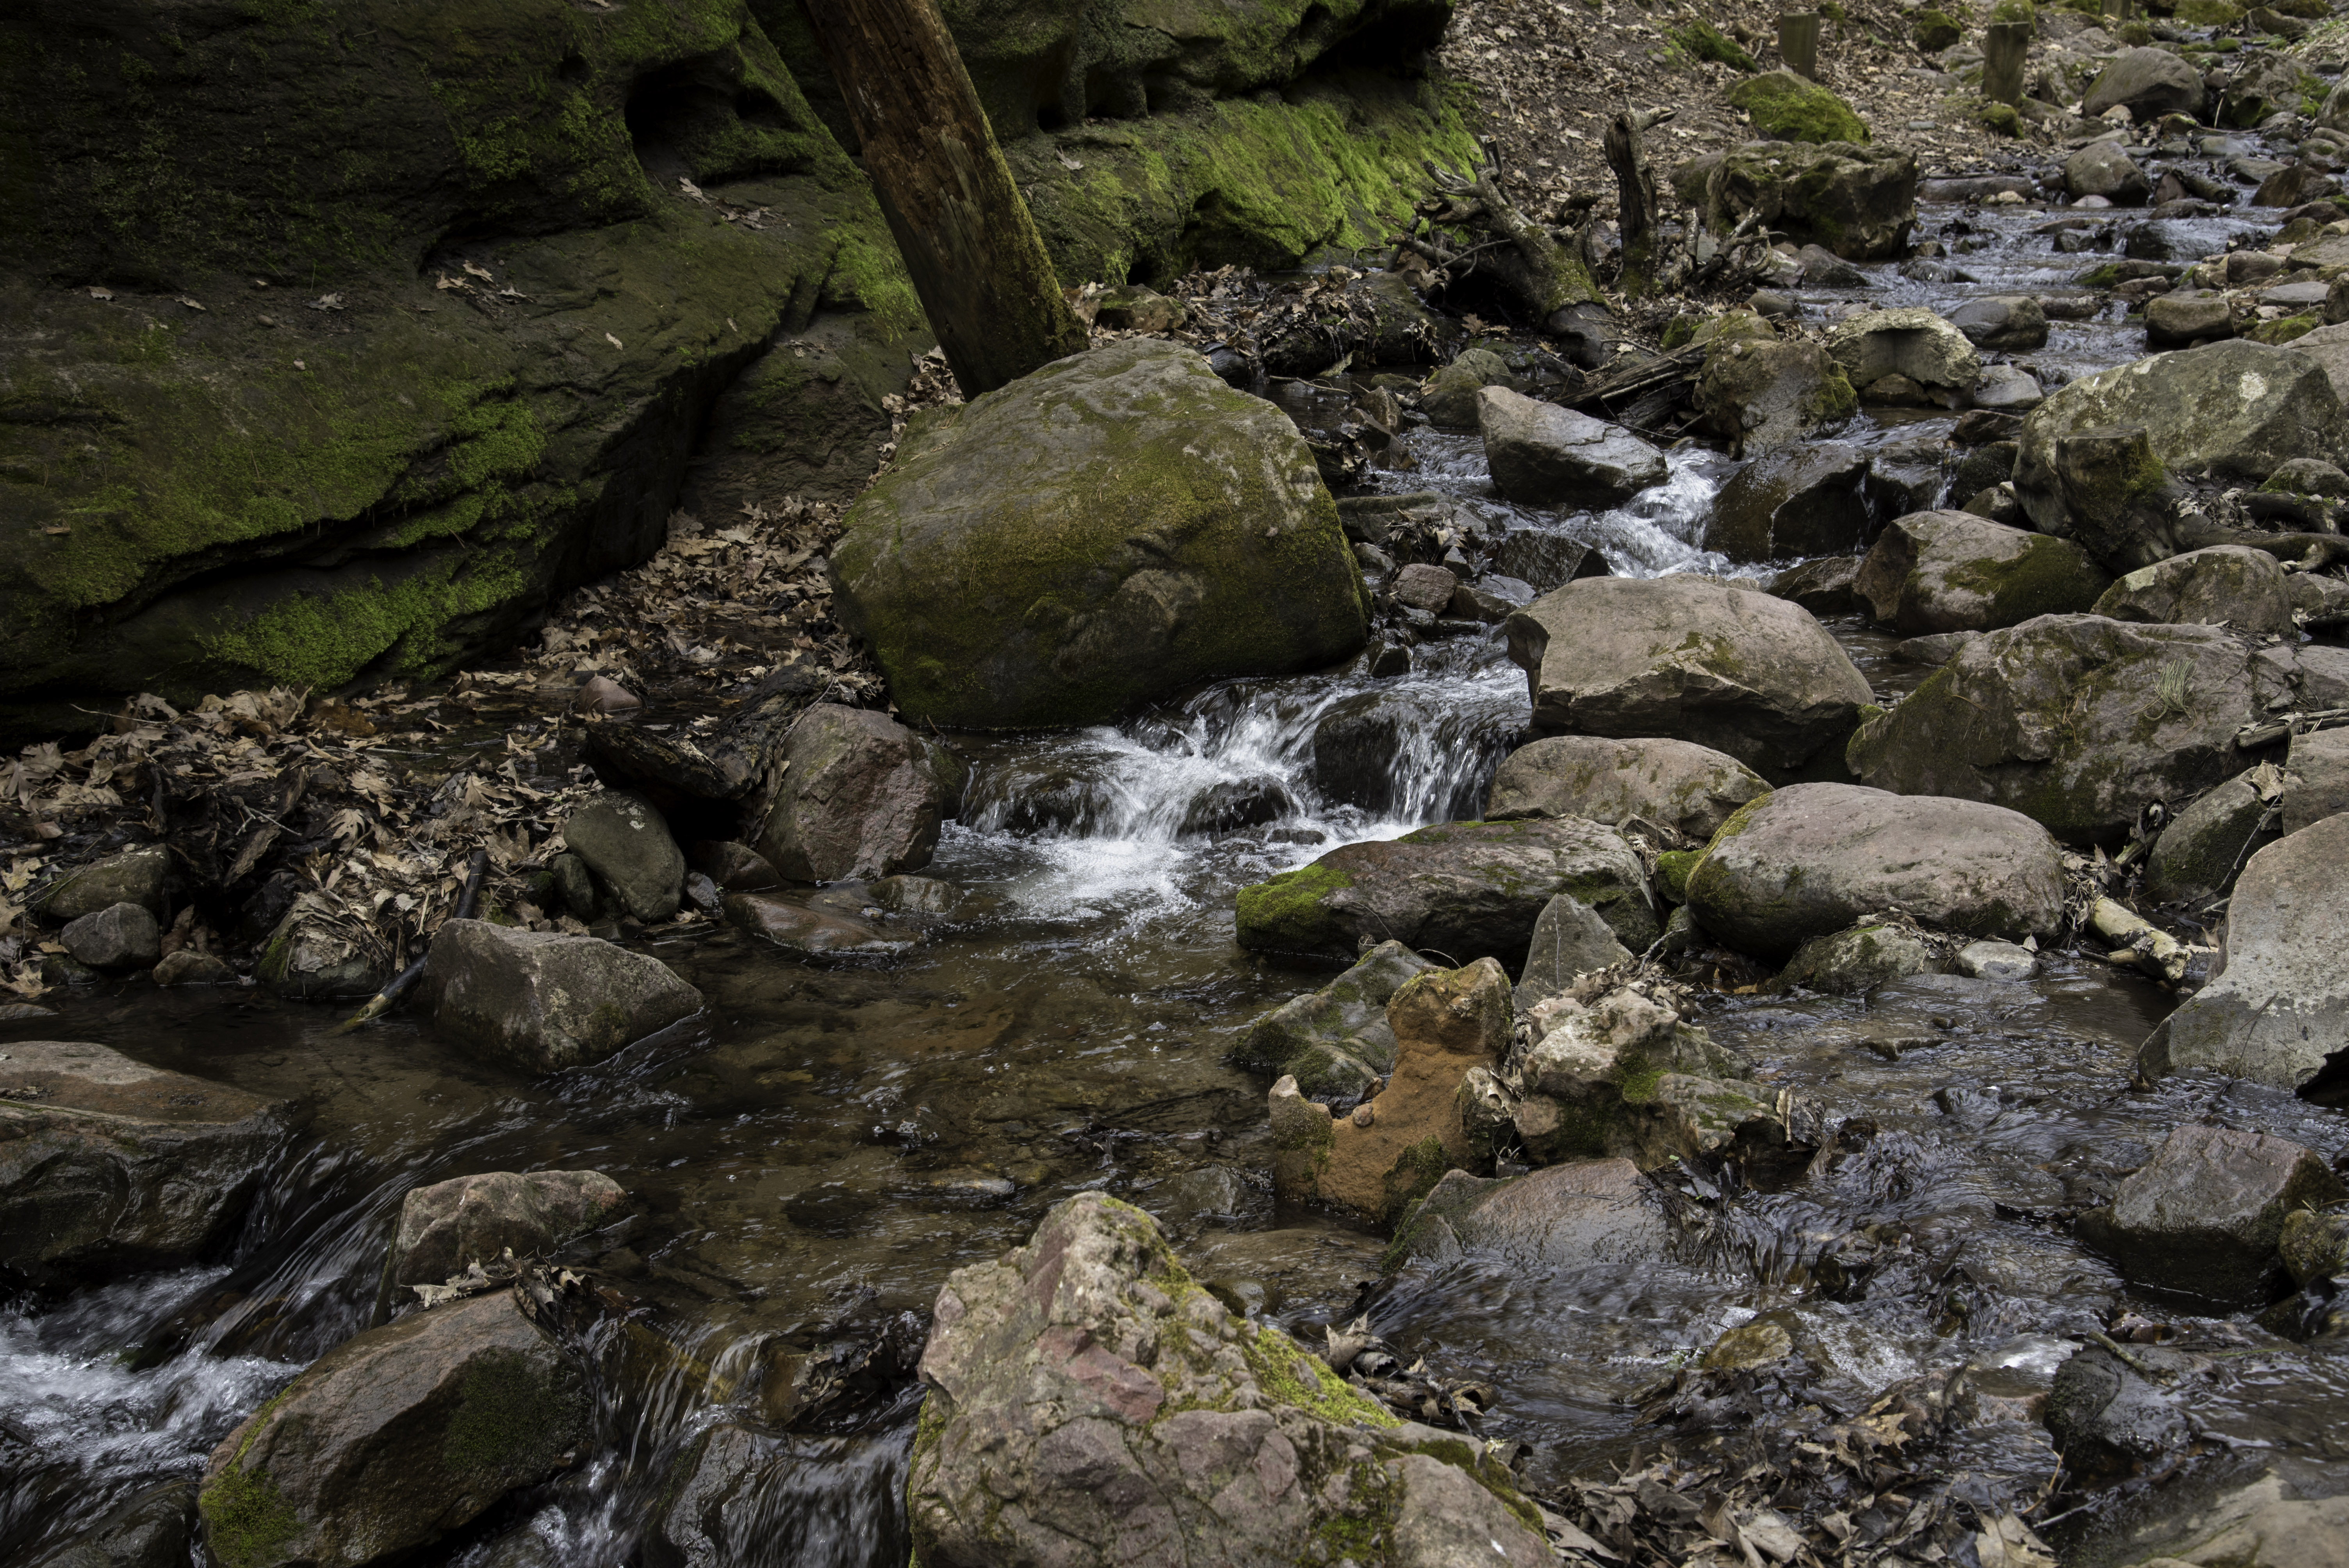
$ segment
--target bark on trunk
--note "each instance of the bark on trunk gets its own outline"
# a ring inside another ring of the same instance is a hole
[[[1087,332],[1071,310],[935,0],[802,0],[802,8],[844,98],[848,115],[862,142],[864,165],[927,316],[965,397],[977,397],[1086,346]]]
[[[1636,297],[1650,293],[1657,269],[1657,222],[1661,205],[1655,178],[1645,159],[1642,138],[1645,130],[1672,119],[1672,109],[1634,111],[1628,104],[1609,121],[1603,136],[1603,151],[1619,190],[1619,226],[1622,253],[1619,284],[1624,294]]]

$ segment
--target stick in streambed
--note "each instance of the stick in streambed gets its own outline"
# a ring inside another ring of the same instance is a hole
[[[355,1030],[387,1013],[419,978],[429,954],[420,955],[375,995],[360,1010],[330,1032],[330,1037]],[[451,919],[471,919],[487,868],[488,851],[479,849],[473,853],[460,894]]]

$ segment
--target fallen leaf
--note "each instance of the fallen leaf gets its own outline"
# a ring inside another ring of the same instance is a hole
[[[463,289],[468,286],[461,279],[452,278],[442,273],[437,274],[436,290]]]
[[[462,263],[462,270],[468,274],[488,281],[492,279],[492,272],[468,260]]]
[[[95,300],[107,301],[115,298],[111,292],[100,286],[91,285],[87,288],[89,297]]]
[[[624,346],[620,339],[607,331],[605,335],[607,341],[616,349],[624,349]]]
[[[206,307],[191,297],[186,295],[177,296],[177,303],[187,308],[200,312],[204,311]]]

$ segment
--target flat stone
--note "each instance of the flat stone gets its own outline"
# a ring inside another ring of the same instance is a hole
[[[1489,821],[1544,817],[1578,817],[1611,826],[1640,817],[1701,842],[1708,838],[1740,807],[1769,790],[1766,780],[1732,757],[1689,741],[1655,738],[1628,739],[1580,735],[1545,737],[1510,753],[1495,776],[1483,815]]]
[[[1487,387],[1478,393],[1478,418],[1490,472],[1501,495],[1520,503],[1598,510],[1614,506],[1662,481],[1669,472],[1661,451],[1619,427],[1497,387]]]
[[[1505,1182],[1481,1179],[1454,1171],[1398,1226],[1393,1255],[1432,1268],[1471,1256],[1519,1266],[1602,1267],[1662,1260],[1674,1233],[1656,1191],[1629,1159],[1600,1159],[1552,1165]]]
[[[733,924],[802,958],[819,960],[891,957],[906,952],[916,944],[912,936],[862,917],[841,901],[817,896],[758,893],[729,893],[721,903],[727,919]]]
[[[2028,981],[2037,973],[2037,955],[2025,947],[2000,941],[1983,940],[1969,944],[1959,951],[1952,961],[1957,973],[1971,977],[2014,983]]]
[[[384,1274],[390,1287],[441,1283],[463,1274],[471,1262],[495,1265],[508,1248],[521,1260],[543,1259],[560,1245],[601,1223],[623,1206],[627,1196],[616,1181],[592,1170],[521,1172],[495,1171],[466,1176],[411,1189],[404,1197]]]
[[[516,930],[477,920],[445,920],[434,934],[419,992],[437,1026],[526,1071],[543,1073],[597,1063],[634,1042],[700,1011],[702,995],[657,960],[593,937]]]

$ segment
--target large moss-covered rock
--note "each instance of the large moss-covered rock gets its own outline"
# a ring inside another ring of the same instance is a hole
[[[1868,601],[1876,619],[1909,636],[1964,630],[1982,631],[2013,625],[2041,614],[2085,612],[2113,581],[2077,543],[2002,525],[1966,512],[1939,511],[1909,514],[1887,525],[1854,580],[1854,591]]]
[[[1867,126],[1840,98],[1824,87],[1788,69],[1782,68],[1754,76],[1732,87],[1726,98],[1731,107],[1747,112],[1757,130],[1780,140],[1808,143],[1867,143],[1870,139]]]
[[[1699,205],[1709,227],[1725,234],[1750,212],[1760,211],[1762,222],[1800,242],[1816,243],[1848,260],[1882,259],[1900,255],[1916,218],[1917,163],[1912,152],[1838,140],[1816,146],[1782,142],[1754,142],[1730,150],[1706,170]]]
[[[1853,445],[1830,442],[1808,442],[1764,452],[1732,475],[1722,486],[1704,528],[1703,545],[1738,562],[1751,562],[1851,553],[1865,548],[1871,522],[1868,488],[1869,455]]]
[[[1934,398],[1961,406],[1982,376],[1981,357],[1966,336],[1937,312],[1920,305],[1866,311],[1837,324],[1826,335],[1826,348],[1864,396],[1870,387],[1888,377],[1899,377]]]
[[[1302,670],[1350,655],[1366,636],[1369,599],[1329,495],[1296,428],[1275,407],[1226,387],[1194,351],[1159,340],[1136,337],[1071,356],[929,421],[906,437],[896,466],[857,503],[832,558],[836,615],[874,649],[908,719],[972,728],[1100,723],[1197,678]]]
[[[1735,339],[1717,342],[1707,351],[1692,398],[1705,428],[1731,442],[1738,456],[1756,457],[1805,442],[1807,438],[1847,423],[1858,408],[1858,398],[1843,371],[1818,344],[1803,340],[1757,341]]]
[[[2147,863],[2144,895],[2158,903],[2199,906],[2226,894],[2253,853],[2281,837],[2278,784],[2272,768],[2227,780],[2207,792],[2174,816],[2162,830]]]

